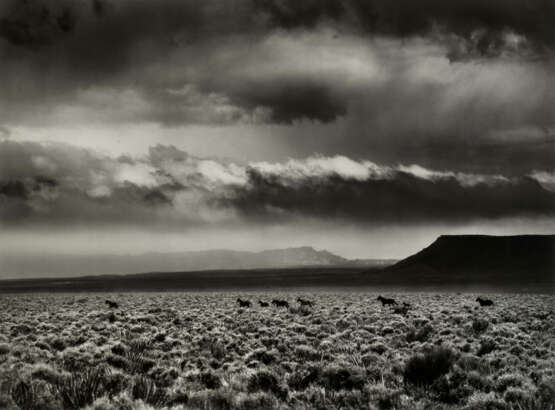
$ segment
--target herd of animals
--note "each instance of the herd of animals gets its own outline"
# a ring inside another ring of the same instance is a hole
[[[410,304],[406,302],[398,304],[396,300],[392,298],[387,298],[380,295],[376,300],[382,303],[382,306],[388,306],[392,307],[394,313],[406,315],[411,308]],[[258,303],[261,307],[269,307],[271,305],[278,308],[282,307],[286,309],[290,307],[288,300],[274,299],[270,303],[259,300]],[[491,306],[495,303],[492,300],[479,297],[475,299],[482,307]],[[312,307],[315,305],[312,301],[298,297],[296,300],[300,306],[308,307]],[[248,300],[244,300],[238,297],[235,302],[242,308],[248,308],[252,307],[252,303]],[[105,302],[109,308],[117,309],[119,306],[117,302],[106,300]]]

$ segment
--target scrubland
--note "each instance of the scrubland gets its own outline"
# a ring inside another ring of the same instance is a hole
[[[378,294],[361,292],[311,293],[280,292],[206,293],[47,294],[0,295],[0,409],[148,409],[159,408],[192,409],[456,409],[555,409],[555,347],[554,298],[547,295],[487,295],[496,303],[490,307],[481,307],[475,302],[476,294],[388,293],[383,295],[411,305],[406,314],[396,313],[376,300]],[[259,307],[258,300],[270,301],[274,298],[287,299],[291,308]],[[295,301],[298,295],[315,303],[313,307],[301,307]],[[238,308],[237,296],[253,302],[252,308]],[[105,303],[106,299],[118,302],[119,308],[111,309]]]

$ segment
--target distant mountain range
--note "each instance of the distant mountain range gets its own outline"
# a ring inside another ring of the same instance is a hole
[[[81,255],[47,254],[0,254],[0,279],[15,278],[20,279],[38,277],[73,277],[87,275],[106,275],[151,272],[162,272],[185,271],[262,269],[277,268],[312,267],[382,267],[392,264],[396,260],[380,259],[362,259],[350,260],[324,250],[316,250],[310,246],[252,252],[227,250],[214,250],[171,253],[148,253],[136,255]]]
[[[161,254],[155,253],[136,256],[111,256],[101,260],[96,257],[34,258],[24,261],[19,258],[12,259],[0,256],[0,268],[12,267],[17,279],[0,281],[0,292],[65,291],[149,291],[182,290],[307,288],[342,288],[381,290],[446,290],[492,292],[555,293],[555,235],[493,236],[463,235],[459,236],[442,236],[425,249],[397,263],[387,260],[349,260],[325,251],[318,251],[308,247],[282,249],[259,252],[213,251]],[[27,279],[23,276],[17,276],[17,268],[24,269],[28,276],[38,276],[40,266],[58,279]],[[124,274],[133,272],[148,272],[135,274]],[[104,276],[82,276],[99,274]]]

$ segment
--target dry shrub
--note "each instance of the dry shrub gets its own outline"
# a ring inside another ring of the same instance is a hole
[[[510,408],[505,401],[496,397],[492,392],[488,393],[476,392],[468,399],[467,406],[463,408],[466,410],[506,410]]]
[[[234,394],[232,392],[225,390],[219,389],[217,390],[205,390],[193,393],[190,397],[187,404],[187,408],[213,410],[217,409],[220,410],[231,410],[233,407],[233,398]]]
[[[64,339],[60,338],[54,338],[54,339],[50,341],[49,346],[58,351],[62,351],[65,350],[66,346]]]
[[[5,343],[0,343],[0,356],[3,355],[7,355],[10,351],[11,349],[9,345]]]
[[[234,408],[238,410],[269,410],[278,408],[278,401],[272,394],[264,392],[257,392],[259,393],[247,394],[239,394],[235,399],[235,403]]]
[[[374,404],[380,409],[388,410],[389,409],[399,408],[401,403],[400,397],[401,395],[401,390],[388,389],[385,385],[381,384],[377,384],[369,387],[368,389],[369,401]]]
[[[472,387],[468,384],[466,375],[460,369],[456,369],[451,373],[440,377],[432,383],[431,390],[434,398],[443,403],[452,404],[459,404],[465,401],[469,395],[473,393]]]
[[[427,341],[429,337],[433,330],[433,328],[430,324],[426,324],[419,329],[418,330],[413,328],[407,334],[406,338],[409,343],[416,341],[421,342]]]
[[[487,319],[479,318],[473,320],[472,324],[472,328],[475,333],[481,333],[487,330],[489,326],[489,323]]]
[[[295,348],[295,354],[299,359],[309,361],[316,361],[321,359],[322,355],[322,354],[312,347],[310,346],[305,345],[301,345]]]
[[[217,389],[222,386],[220,385],[222,384],[220,379],[215,373],[211,372],[205,372],[200,374],[199,380],[206,388],[211,389]]]
[[[364,385],[365,381],[364,372],[359,368],[345,366],[336,364],[328,366],[324,369],[320,378],[320,384],[328,389],[335,390],[340,390],[344,389],[346,390],[361,389]]]
[[[211,340],[208,346],[211,354],[215,359],[219,360],[223,359],[226,355],[227,354],[225,346],[222,342],[219,341],[214,339],[215,340]]]
[[[495,341],[490,338],[488,338],[481,341],[480,346],[477,352],[477,356],[482,356],[490,353],[497,349],[497,345]]]
[[[58,372],[54,369],[48,365],[44,364],[38,364],[32,372],[31,375],[32,378],[42,380],[48,383],[53,384],[59,383],[63,381],[63,375]]]
[[[451,349],[444,347],[438,347],[424,354],[415,355],[409,359],[405,365],[403,376],[404,376],[404,382],[420,386],[433,384],[432,383],[441,376],[448,373],[452,366],[455,360],[455,354]]]
[[[321,369],[316,366],[312,366],[305,369],[297,370],[289,377],[288,382],[289,387],[295,390],[301,391],[304,390],[314,383],[319,379],[321,373]]]
[[[275,374],[267,370],[261,370],[251,376],[248,381],[247,388],[249,392],[253,393],[261,391],[266,392],[271,392],[278,397],[282,399],[286,398],[287,392],[280,384],[278,379]]]

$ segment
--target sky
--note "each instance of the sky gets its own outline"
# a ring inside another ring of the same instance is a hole
[[[510,234],[555,232],[555,3],[551,0],[460,0],[452,3],[441,0],[226,0],[5,0],[0,3],[0,247],[9,252],[132,253],[222,248],[252,250],[308,245],[354,258],[401,258],[431,243],[438,235],[462,233]]]

